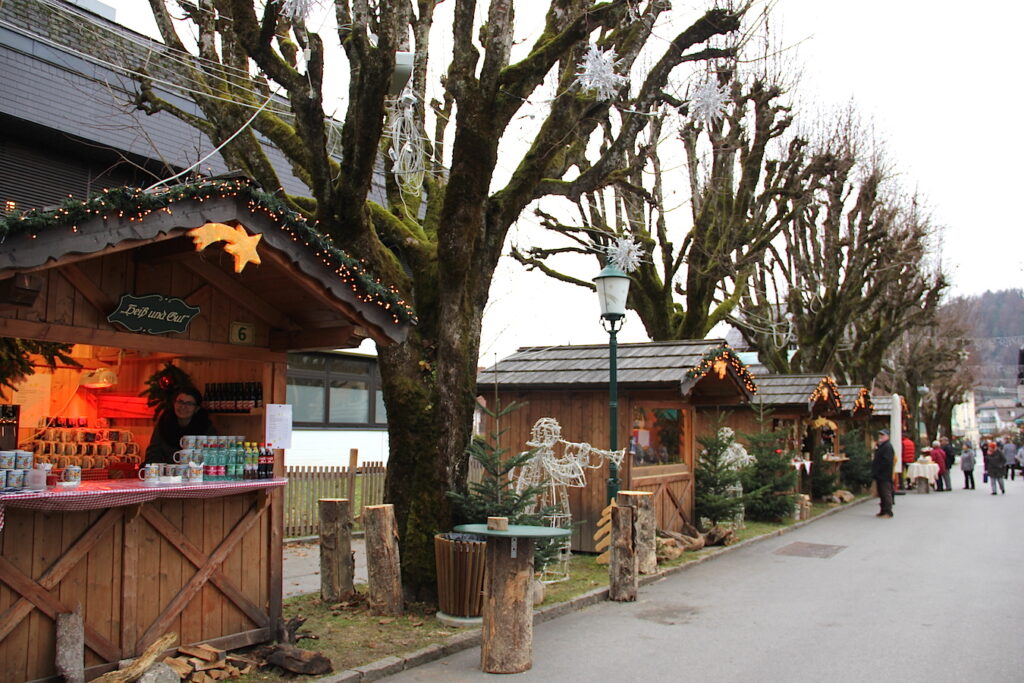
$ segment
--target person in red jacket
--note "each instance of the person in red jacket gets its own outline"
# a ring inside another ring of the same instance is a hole
[[[902,465],[901,488],[906,491],[910,486],[907,476],[907,472],[908,466],[916,460],[916,446],[909,436],[903,435],[901,442],[901,455]]]
[[[948,490],[944,488],[944,476],[948,469],[946,452],[940,447],[940,442],[936,440],[932,444],[932,448],[930,455],[934,463],[938,464],[939,470],[939,475],[936,480],[936,490],[941,491]]]

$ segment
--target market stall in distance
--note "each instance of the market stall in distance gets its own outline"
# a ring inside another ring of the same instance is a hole
[[[187,377],[199,388],[226,389],[229,412],[213,412],[217,432],[263,442],[267,412],[249,403],[259,387],[265,404],[285,404],[287,351],[352,347],[368,337],[385,346],[402,341],[413,318],[408,305],[271,196],[240,179],[177,186],[152,192],[118,188],[91,200],[0,222],[4,246],[0,254],[0,336],[73,345],[69,355],[83,367],[61,363],[52,371],[37,357],[37,372],[1,399],[21,413],[17,440],[60,468],[75,461],[98,477],[134,476],[132,455],[143,452],[153,430],[153,409],[140,394],[161,371]],[[281,617],[283,456],[276,450],[272,479],[210,482],[143,490],[136,481],[86,478],[79,490],[0,496],[0,657],[7,680],[33,680],[54,675],[55,618],[80,604],[85,624],[87,674],[96,675],[137,654],[168,631],[178,633],[181,643],[209,642],[225,649],[272,639]]]
[[[745,368],[722,339],[624,344],[618,345],[618,447],[627,449],[619,472],[620,488],[652,492],[658,528],[680,531],[685,523],[693,523],[693,474],[697,435],[708,433],[695,424],[695,413],[704,408],[745,406],[756,389]],[[599,449],[608,449],[610,438],[609,401],[609,351],[606,345],[524,348],[478,374],[478,395],[489,403],[496,397],[503,407],[519,401],[526,404],[503,419],[502,443],[513,451],[526,450],[534,423],[540,418],[551,417],[560,422],[562,438],[569,442],[585,442]],[[606,482],[610,468],[595,457],[586,473],[586,487],[568,489],[573,527],[571,550],[593,552],[597,548],[593,537],[602,509],[608,504]]]

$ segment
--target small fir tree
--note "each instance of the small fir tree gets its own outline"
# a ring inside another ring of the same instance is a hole
[[[41,356],[50,369],[55,369],[58,362],[77,368],[82,366],[69,355],[74,345],[7,337],[0,337],[0,396],[4,387],[14,390],[17,384],[35,373],[35,356]]]
[[[843,486],[852,491],[860,491],[869,488],[873,480],[871,473],[871,467],[873,456],[865,442],[863,429],[858,428],[848,432],[841,437],[844,452],[848,460],[843,462],[840,469],[840,479]]]
[[[496,427],[486,438],[475,434],[467,450],[468,457],[479,463],[484,471],[481,481],[468,483],[466,492],[450,491],[446,494],[454,502],[456,523],[486,523],[488,517],[507,517],[511,525],[541,525],[545,514],[550,513],[549,509],[536,510],[537,499],[545,491],[545,481],[517,492],[514,473],[533,458],[536,449],[507,456],[509,450],[501,446],[501,436],[507,431],[500,429],[500,419],[524,404],[514,403],[504,408],[497,404],[494,412],[481,405],[483,412],[494,420]],[[535,547],[534,563],[536,571],[540,571],[552,559],[556,551],[552,543],[548,541],[539,541]]]
[[[784,432],[769,429],[770,413],[760,402],[754,407],[759,428],[757,432],[743,434],[749,445],[749,452],[755,461],[741,471],[745,497],[745,518],[756,521],[777,522],[791,515],[796,501],[797,473],[791,465],[792,454],[783,449]]]
[[[699,523],[706,518],[712,526],[720,522],[733,520],[743,508],[745,496],[737,496],[736,491],[740,481],[740,472],[729,464],[726,453],[736,439],[730,430],[722,430],[718,424],[712,436],[697,437],[703,448],[699,456],[695,473],[696,484],[695,499],[696,517]]]
[[[813,499],[821,500],[831,495],[838,487],[838,474],[825,466],[823,457],[826,452],[831,452],[825,444],[818,444],[812,453],[811,476],[811,494]]]

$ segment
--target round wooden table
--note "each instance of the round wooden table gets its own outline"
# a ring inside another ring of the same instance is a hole
[[[534,576],[533,558],[535,541],[570,536],[570,530],[543,526],[521,525],[509,525],[507,530],[489,530],[486,524],[466,524],[456,526],[454,531],[484,536],[487,541],[485,565],[484,599],[482,615],[481,669],[487,673],[519,673],[532,668],[532,584]]]

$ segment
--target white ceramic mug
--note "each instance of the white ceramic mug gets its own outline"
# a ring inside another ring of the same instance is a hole
[[[139,470],[138,474],[139,478],[144,484],[151,485],[159,483],[160,475],[160,464],[151,463],[142,466]]]
[[[65,466],[61,476],[61,481],[70,482],[81,482],[81,467],[74,465]]]

